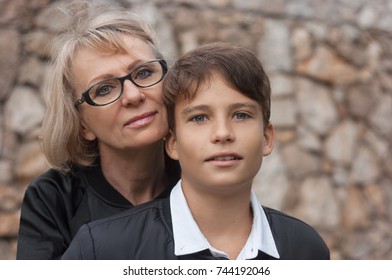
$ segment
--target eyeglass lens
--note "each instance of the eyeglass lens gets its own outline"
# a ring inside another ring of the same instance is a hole
[[[129,74],[121,78],[114,78],[103,81],[98,83],[91,88],[88,93],[89,96],[93,102],[99,105],[107,104],[112,102],[119,98],[122,93],[124,81],[128,79],[132,81],[136,85],[143,88],[151,86],[159,82],[163,77],[164,73],[161,65],[159,61],[152,61],[144,64],[136,68]]]

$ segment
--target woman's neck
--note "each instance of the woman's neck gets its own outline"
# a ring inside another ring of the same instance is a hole
[[[105,177],[111,185],[129,201],[134,205],[137,205],[152,200],[161,193],[167,187],[168,179],[165,173],[165,163],[163,149],[163,145],[161,142],[143,148],[139,148],[135,151],[113,151],[101,150],[100,158],[102,171]]]

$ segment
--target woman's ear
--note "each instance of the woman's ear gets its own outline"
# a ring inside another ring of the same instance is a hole
[[[165,144],[165,148],[168,155],[174,160],[178,160],[177,144],[176,139],[175,133],[171,130],[169,130],[169,132],[167,136],[166,137]]]
[[[275,136],[273,125],[269,122],[265,128],[264,131],[264,139],[263,152],[263,156],[265,156],[269,155],[272,151],[274,146],[274,142]]]
[[[90,141],[93,141],[97,139],[97,137],[94,132],[89,129],[84,123],[82,120],[81,125],[80,133],[83,138]]]

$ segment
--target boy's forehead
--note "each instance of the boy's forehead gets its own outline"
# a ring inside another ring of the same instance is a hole
[[[234,87],[234,86],[228,83],[221,75],[215,74],[205,81],[199,84],[193,91],[189,91],[183,94],[179,94],[175,106],[177,111],[187,111],[191,108],[196,106],[196,108],[207,108],[207,106],[222,107],[237,103],[242,104],[253,104],[261,109],[260,105],[257,101],[252,99],[248,96]]]
[[[186,86],[185,91],[178,94],[178,100],[184,100],[190,102],[196,98],[201,93],[207,90],[212,86],[213,86],[217,83],[224,84],[228,87],[233,87],[225,79],[222,74],[215,70],[210,71],[206,71],[209,73],[205,76],[201,77],[189,77],[189,81],[185,84]]]

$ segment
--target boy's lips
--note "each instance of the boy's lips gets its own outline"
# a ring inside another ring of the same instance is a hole
[[[156,111],[151,111],[153,112],[148,112],[134,117],[127,121],[124,125],[124,126],[133,127],[137,127],[145,125],[151,122],[151,121],[157,113]]]
[[[217,153],[206,159],[207,162],[216,161],[216,162],[233,161],[244,159],[239,155],[235,153],[229,152],[219,152],[221,153]]]

